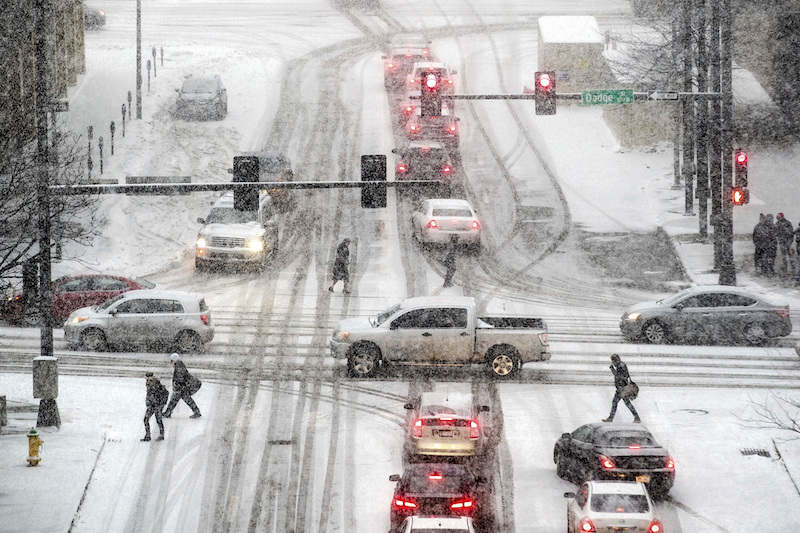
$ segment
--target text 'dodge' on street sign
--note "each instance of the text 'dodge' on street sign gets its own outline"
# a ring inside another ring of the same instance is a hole
[[[634,93],[633,89],[615,89],[613,90],[592,90],[582,91],[581,96],[581,103],[585,105],[628,104],[634,103]]]

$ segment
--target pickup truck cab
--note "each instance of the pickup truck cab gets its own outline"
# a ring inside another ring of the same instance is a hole
[[[542,319],[521,317],[477,316],[475,299],[468,297],[418,297],[405,300],[376,315],[342,320],[333,331],[329,343],[334,358],[347,358],[349,374],[355,377],[373,377],[382,365],[392,364],[405,365],[460,366],[484,364],[494,377],[507,378],[516,374],[524,363],[536,361],[547,361],[550,357],[546,326]]]
[[[233,192],[229,192],[220,197],[212,206],[210,213],[205,219],[198,217],[198,222],[203,225],[199,232],[196,242],[195,267],[200,270],[208,266],[234,265],[239,266],[252,266],[260,270],[266,266],[269,260],[277,254],[278,246],[278,220],[269,195],[264,192],[260,192],[259,207],[257,211],[241,211],[234,208]]]

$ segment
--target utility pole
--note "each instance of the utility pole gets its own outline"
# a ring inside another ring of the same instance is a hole
[[[730,196],[732,169],[732,150],[733,132],[732,128],[733,112],[732,73],[732,24],[733,20],[730,0],[721,0],[719,8],[720,18],[720,86],[722,95],[720,128],[721,132],[721,149],[722,169],[721,190],[722,200],[721,204],[720,229],[723,234],[721,238],[721,250],[719,280],[719,285],[736,285],[736,273],[733,258],[733,236],[732,205]]]
[[[142,119],[142,78],[141,55],[141,0],[137,0],[136,7],[136,115],[137,119]]]

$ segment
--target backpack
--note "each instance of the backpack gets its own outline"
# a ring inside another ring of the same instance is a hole
[[[155,396],[157,403],[159,407],[166,405],[168,401],[169,397],[169,393],[165,386],[159,382],[156,387]]]

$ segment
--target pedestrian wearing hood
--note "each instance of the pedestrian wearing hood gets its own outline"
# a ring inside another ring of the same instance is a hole
[[[161,410],[167,402],[169,397],[169,393],[159,379],[154,376],[153,372],[145,372],[146,386],[146,412],[144,417],[145,435],[142,441],[151,441],[150,418],[155,415],[157,425],[160,433],[156,441],[164,440],[164,427]]]
[[[174,368],[172,381],[173,389],[171,398],[162,416],[169,419],[172,413],[180,400],[182,400],[190,407],[193,413],[189,418],[199,418],[201,414],[199,409],[191,396],[200,389],[201,383],[199,379],[189,373],[188,369],[180,358],[179,354],[173,353],[170,358]]]
[[[777,255],[777,248],[778,244],[774,219],[772,214],[766,214],[767,240],[767,245],[764,258],[766,270],[768,276],[775,276],[775,262]]]
[[[794,260],[790,252],[794,239],[794,229],[792,223],[785,218],[783,213],[778,213],[775,225],[775,229],[780,265],[780,272],[783,274],[794,272]]]
[[[772,233],[772,225],[767,223],[767,215],[761,213],[759,222],[755,226],[753,232],[754,255],[755,271],[757,274],[768,275],[767,260],[770,237]]]
[[[334,287],[339,280],[343,281],[343,292],[350,293],[349,274],[349,245],[351,241],[349,238],[345,238],[337,247],[336,256],[332,270],[333,281],[328,290],[332,292],[334,291]]]
[[[638,388],[631,380],[626,364],[622,362],[620,358],[617,354],[612,354],[611,359],[612,363],[609,368],[614,376],[616,390],[612,402],[610,415],[602,422],[612,422],[614,418],[619,401],[622,399],[634,417],[633,423],[638,423],[641,421],[639,416],[631,401],[638,393]]]

